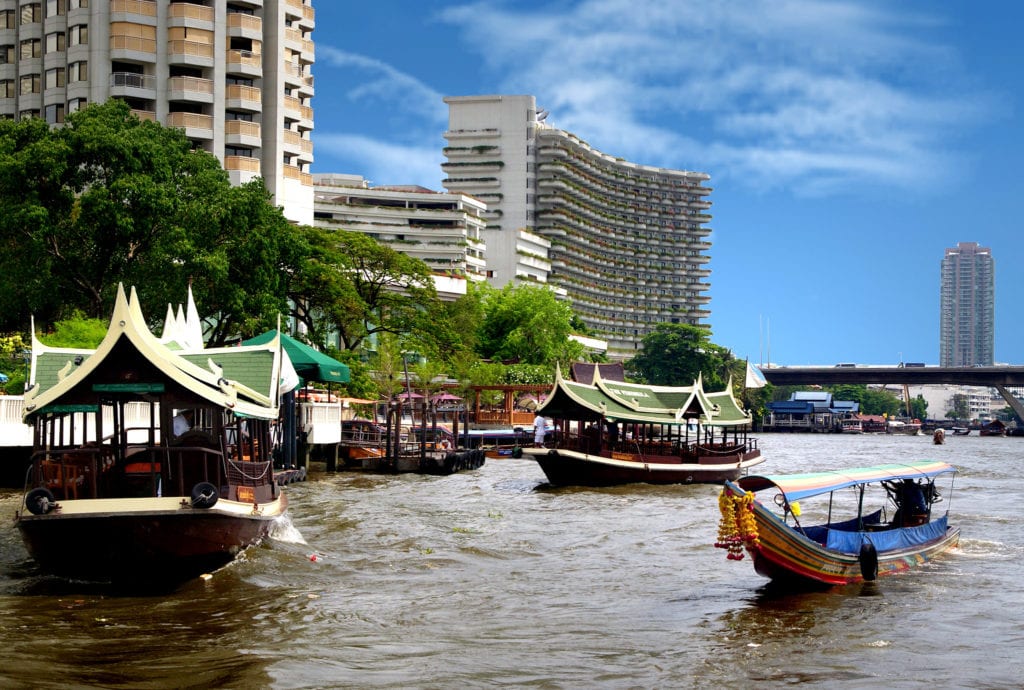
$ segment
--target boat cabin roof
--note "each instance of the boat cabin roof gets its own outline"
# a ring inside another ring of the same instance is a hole
[[[751,475],[740,479],[736,482],[742,489],[755,492],[772,487],[778,488],[789,502],[834,491],[846,487],[891,480],[926,478],[956,472],[956,468],[942,461],[923,461],[918,463],[908,464],[897,463],[832,471],[783,475]]]
[[[65,411],[75,407],[95,405],[99,394],[142,400],[164,397],[187,406],[208,405],[230,410],[241,416],[268,419],[277,418],[282,357],[279,339],[257,346],[185,350],[177,343],[163,343],[151,333],[142,314],[134,288],[129,299],[119,284],[113,313],[106,336],[95,350],[56,348],[47,346],[37,339],[33,328],[29,387],[25,395],[25,418],[50,411]]]
[[[694,420],[703,425],[716,426],[743,426],[751,423],[751,417],[733,397],[731,379],[723,392],[705,392],[700,378],[691,386],[655,386],[603,379],[597,369],[591,385],[564,379],[559,368],[554,386],[536,412],[544,416],[570,420],[593,421],[604,419],[608,421],[682,425]]]

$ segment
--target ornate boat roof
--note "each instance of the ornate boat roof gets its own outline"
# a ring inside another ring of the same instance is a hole
[[[280,341],[276,338],[261,346],[183,349],[180,343],[162,342],[151,333],[143,316],[134,287],[129,299],[119,284],[113,312],[106,336],[95,350],[48,347],[37,339],[33,324],[31,369],[24,403],[26,419],[45,411],[76,406],[95,405],[98,393],[137,395],[142,399],[162,395],[182,403],[204,403],[230,410],[241,416],[268,419],[277,418],[282,360]]]
[[[619,381],[607,381],[602,378],[599,370],[595,370],[592,384],[586,384],[563,378],[559,367],[554,386],[537,412],[546,416],[587,421],[595,421],[603,418],[610,421],[682,425],[694,420],[703,425],[722,426],[740,426],[751,424],[751,415],[741,408],[733,396],[731,378],[724,391],[711,393],[704,391],[700,377],[691,387],[656,386]]]

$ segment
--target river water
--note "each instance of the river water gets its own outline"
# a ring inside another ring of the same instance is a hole
[[[115,687],[120,688],[390,688],[521,687],[554,688],[753,687],[771,684],[853,688],[1020,687],[1024,681],[1024,625],[1020,574],[1024,537],[1019,515],[1022,438],[949,437],[943,447],[917,436],[761,435],[765,474],[926,459],[945,459],[961,468],[951,497],[952,521],[962,527],[961,548],[911,574],[815,593],[779,593],[753,572],[749,559],[734,563],[716,548],[718,486],[632,486],[607,489],[550,488],[538,466],[528,459],[489,460],[481,470],[446,477],[313,473],[307,482],[289,485],[290,514],[271,540],[205,580],[190,581],[171,593],[140,595],[39,576],[8,519],[0,530],[0,686],[15,688]],[[20,496],[0,492],[0,512],[12,517]]]

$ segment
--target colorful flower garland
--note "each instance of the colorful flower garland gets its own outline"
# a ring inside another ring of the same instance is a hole
[[[719,506],[721,514],[717,540],[714,546],[728,550],[727,558],[731,560],[742,560],[744,556],[744,544],[754,546],[760,543],[753,509],[754,497],[753,491],[742,494],[736,494],[724,487],[719,496]]]

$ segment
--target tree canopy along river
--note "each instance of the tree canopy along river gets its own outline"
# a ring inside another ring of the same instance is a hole
[[[934,446],[929,436],[817,435],[761,435],[762,473],[802,472],[925,459],[946,460],[961,469],[952,492],[944,496],[962,533],[960,548],[908,574],[840,588],[801,593],[776,590],[744,560],[731,561],[716,547],[719,486],[628,486],[605,489],[549,488],[539,467],[529,459],[491,459],[481,470],[444,477],[417,475],[313,474],[307,482],[290,485],[291,509],[272,539],[206,579],[190,580],[171,592],[131,592],[40,576],[9,521],[0,532],[0,687],[463,688],[500,686],[549,688],[756,687],[772,684],[861,688],[1020,687],[1024,673],[1020,567],[1024,548],[1021,512],[1023,439],[947,436],[945,445]],[[0,493],[0,511],[12,517],[21,494]]]

